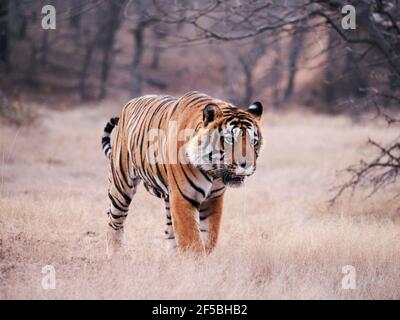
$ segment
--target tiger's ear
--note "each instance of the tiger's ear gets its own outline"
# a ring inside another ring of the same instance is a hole
[[[221,116],[222,116],[222,112],[220,108],[217,105],[213,104],[208,104],[203,110],[203,117],[204,125],[206,126]]]
[[[257,101],[253,103],[248,107],[247,112],[248,112],[254,116],[256,120],[260,120],[263,112],[263,107],[261,103],[262,102]]]

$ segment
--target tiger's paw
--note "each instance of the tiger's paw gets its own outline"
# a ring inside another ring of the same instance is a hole
[[[166,241],[166,250],[169,251],[177,251],[177,244],[175,238],[167,238]]]
[[[123,229],[115,230],[109,227],[108,228],[106,232],[106,251],[107,257],[108,259],[112,259],[116,257],[123,257],[124,255],[125,248],[124,243],[125,243],[124,238],[124,234]]]

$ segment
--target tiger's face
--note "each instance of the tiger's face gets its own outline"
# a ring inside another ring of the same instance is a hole
[[[245,111],[235,108],[230,108],[223,111],[215,104],[210,104],[205,107],[203,111],[203,126],[189,143],[189,146],[187,154],[190,162],[215,179],[221,178],[225,185],[233,187],[239,187],[243,184],[245,177],[252,175],[256,169],[256,162],[259,155],[262,142],[262,136],[259,124],[261,117],[263,108],[261,102],[255,102]]]

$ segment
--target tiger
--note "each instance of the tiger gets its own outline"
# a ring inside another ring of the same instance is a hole
[[[224,195],[227,187],[239,187],[243,185],[244,179],[254,173],[263,141],[260,121],[262,116],[263,107],[260,101],[253,102],[247,109],[242,109],[227,102],[197,91],[191,91],[178,98],[165,95],[145,95],[131,100],[125,105],[119,118],[111,118],[105,127],[102,139],[103,150],[109,161],[109,182],[108,195],[109,201],[107,235],[108,246],[115,252],[124,246],[124,225],[132,199],[141,181],[148,192],[164,201],[166,216],[165,236],[170,248],[177,248],[179,253],[191,252],[197,255],[206,255],[212,252],[217,243],[223,209]],[[117,127],[113,143],[111,146],[111,132]]]

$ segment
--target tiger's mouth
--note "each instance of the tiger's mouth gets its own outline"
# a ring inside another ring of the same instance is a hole
[[[227,173],[225,174],[224,174],[222,179],[224,184],[231,187],[240,187],[244,184],[244,180],[245,176],[236,175],[231,173]]]

